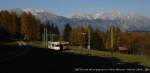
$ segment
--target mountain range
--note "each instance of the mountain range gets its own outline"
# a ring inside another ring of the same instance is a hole
[[[126,13],[126,14],[117,10],[107,11],[108,12],[101,11],[93,13],[76,13],[72,16],[70,17],[66,17],[54,14],[50,12],[44,10],[32,9],[26,9],[14,8],[16,9],[12,9],[8,10],[11,11],[16,12],[19,17],[23,12],[30,12],[38,19],[43,23],[46,23],[44,22],[48,21],[55,24],[56,25],[57,25],[60,30],[63,30],[65,25],[66,24],[68,23],[74,27],[79,26],[83,26],[90,25],[96,29],[103,30],[101,31],[106,31],[110,26],[114,26],[119,27],[122,29],[120,30],[137,31],[150,31],[150,18],[145,16],[139,15],[141,14],[131,13]]]

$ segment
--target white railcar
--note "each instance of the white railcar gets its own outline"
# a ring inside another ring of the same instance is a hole
[[[58,50],[62,50],[69,49],[68,44],[69,46],[69,42],[56,42],[58,41],[54,42],[49,41],[48,43],[48,47],[49,49]]]

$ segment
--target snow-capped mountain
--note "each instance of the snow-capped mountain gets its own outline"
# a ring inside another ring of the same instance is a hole
[[[35,9],[30,9],[32,8],[24,9],[17,8],[9,10],[10,11],[16,12],[19,17],[23,12],[27,12],[28,13],[29,12],[33,14],[31,15],[33,15],[43,23],[46,23],[48,21],[51,23],[53,23],[58,26],[59,29],[62,30],[63,30],[65,24],[70,23],[71,23],[71,20],[65,17],[54,14],[50,12],[45,11],[47,10],[43,10],[39,9],[41,10]]]
[[[121,28],[123,30],[130,30],[130,31],[134,30],[135,32],[135,30],[150,31],[150,18],[146,17],[143,16],[135,13],[127,13],[127,14],[117,11],[112,11],[108,12],[104,12],[88,13],[89,14],[85,13],[78,13],[72,16],[72,19],[76,20],[76,22],[81,23],[83,22],[87,24],[93,24],[93,28],[94,26],[99,28],[103,30],[104,30],[111,26],[117,26]]]
[[[125,15],[120,12],[116,10],[114,10],[110,12],[105,12],[101,11],[94,13],[77,13],[72,16],[72,18],[83,19],[105,19],[103,20],[107,19],[105,20],[109,19],[113,20],[113,19],[125,17],[123,16]]]
[[[13,11],[17,13],[19,15],[21,15],[21,13],[26,12],[30,12],[38,19],[43,23],[47,22],[45,21],[50,21],[52,23],[56,24],[59,28],[61,31],[64,27],[64,25],[68,23],[73,26],[88,25],[86,24],[93,26],[93,27],[101,30],[105,30],[111,26],[117,26],[121,28],[123,30],[129,30],[133,31],[132,30],[136,31],[136,30],[140,31],[138,30],[150,31],[150,18],[134,13],[126,13],[126,14],[117,10],[115,10],[107,12],[101,11],[94,13],[77,13],[73,15],[73,16],[69,18],[62,16],[57,15],[46,11],[45,10],[29,9],[21,9],[18,8],[10,10]]]

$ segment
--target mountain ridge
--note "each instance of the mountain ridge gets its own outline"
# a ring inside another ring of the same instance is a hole
[[[121,12],[117,10],[115,10],[108,12],[101,11],[93,13],[81,13],[75,14],[71,17],[69,17],[71,18],[62,16],[55,14],[54,14],[45,10],[39,9],[41,10],[29,8],[27,9],[23,9],[17,8],[16,9],[12,9],[8,10],[11,11],[15,12],[19,15],[20,15],[24,12],[30,12],[38,19],[43,23],[47,22],[45,21],[50,21],[52,23],[56,24],[60,30],[63,30],[64,29],[64,25],[68,23],[73,26],[79,26],[84,25],[82,26],[90,25],[95,28],[98,29],[102,30],[103,31],[107,30],[110,26],[116,26],[122,29],[122,30],[137,31],[135,30],[140,31],[138,30],[150,31],[150,18],[134,13],[126,13],[126,14]]]

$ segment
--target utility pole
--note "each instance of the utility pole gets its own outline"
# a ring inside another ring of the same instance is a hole
[[[89,35],[91,35],[90,30],[90,26],[88,25],[87,29],[88,27],[88,34],[87,32],[88,36],[88,46],[87,44],[88,51],[88,55],[90,55],[91,44],[90,46],[91,42],[91,38],[90,40],[91,36]]]
[[[44,33],[42,33],[42,48],[44,48]]]
[[[46,36],[46,42],[45,40],[46,44],[46,48],[48,48],[48,37],[47,28],[45,28]]]
[[[47,28],[45,26],[44,31],[42,35],[43,43],[42,41],[43,45],[43,48],[48,48],[48,39]]]
[[[114,48],[114,39],[113,34],[114,36],[113,30],[113,26],[111,29],[111,48]]]
[[[111,45],[110,43],[112,51],[111,54],[113,54],[114,44],[114,38],[113,27],[111,25],[110,30],[110,36],[111,42],[110,40]]]
[[[90,33],[90,29],[88,25],[88,44],[87,48],[90,50],[91,45],[90,47],[91,42],[90,44],[91,41],[90,38],[91,38]]]

